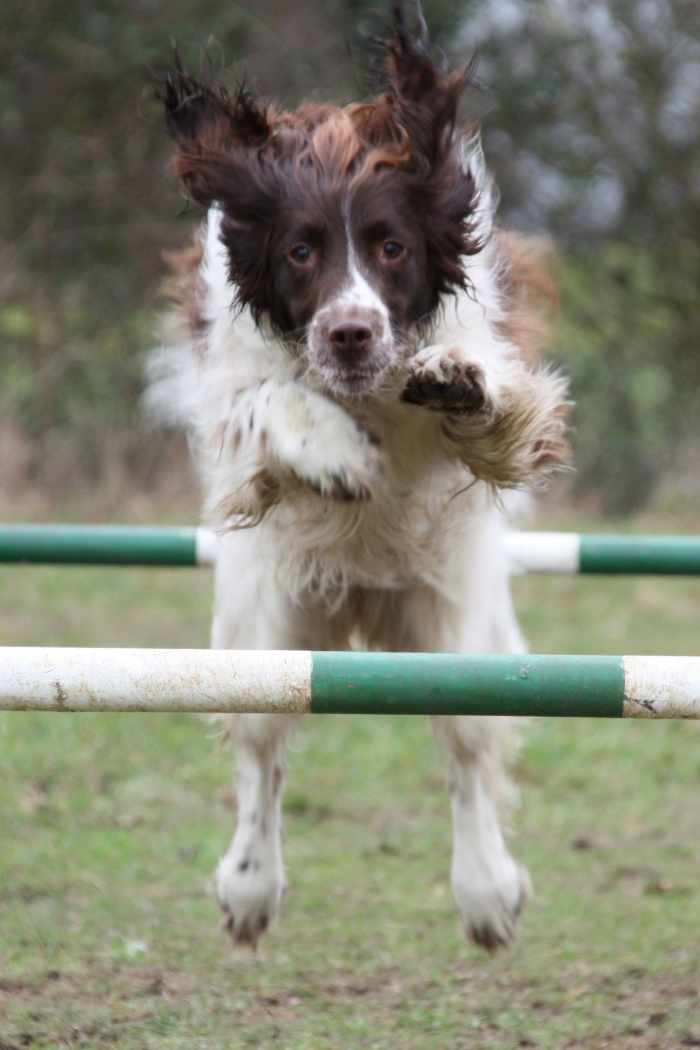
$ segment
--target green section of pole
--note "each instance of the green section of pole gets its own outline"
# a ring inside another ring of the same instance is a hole
[[[104,525],[52,525],[0,525],[0,562],[57,563],[61,564],[162,565],[182,566],[196,564],[196,528]]]
[[[580,550],[580,573],[586,573],[700,575],[700,537],[690,536],[658,536],[582,535]]]
[[[312,652],[311,711],[319,713],[371,713],[570,716],[579,717],[622,717],[625,684],[622,656],[480,655]]]

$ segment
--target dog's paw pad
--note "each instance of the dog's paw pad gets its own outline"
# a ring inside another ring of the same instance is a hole
[[[479,365],[456,360],[449,353],[436,362],[416,365],[410,374],[401,396],[402,401],[436,411],[459,413],[477,412],[483,409],[487,402],[487,397],[484,372]]]

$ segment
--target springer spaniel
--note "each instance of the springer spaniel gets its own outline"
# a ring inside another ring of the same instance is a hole
[[[244,92],[192,79],[179,66],[160,89],[177,152],[173,166],[188,196],[209,210],[196,245],[179,258],[179,304],[168,318],[165,345],[152,362],[151,404],[167,419],[188,426],[206,494],[206,518],[221,527],[212,646],[251,649],[366,649],[472,653],[525,651],[511,603],[502,538],[506,518],[498,490],[528,487],[546,478],[565,457],[566,383],[531,360],[532,320],[524,305],[529,263],[524,245],[494,228],[494,194],[475,134],[458,127],[457,104],[470,78],[470,68],[442,77],[434,65],[419,8],[415,34],[407,29],[403,3],[394,6],[395,36],[387,45],[387,91],[372,101],[350,105],[308,104],[284,113]],[[490,950],[511,940],[531,884],[505,845],[497,814],[511,792],[501,754],[511,732],[508,718],[434,717],[435,736],[447,753],[454,831],[451,887],[466,936]],[[231,717],[228,728],[237,750],[238,829],[214,876],[218,900],[233,941],[255,944],[279,911],[285,883],[280,837],[286,742],[297,725],[297,716],[252,714]]]

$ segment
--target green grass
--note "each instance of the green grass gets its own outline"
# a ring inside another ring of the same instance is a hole
[[[117,1047],[121,1050],[160,1048],[422,1048],[680,1048],[700,1022],[700,734],[692,724],[542,721],[530,724],[517,770],[524,804],[514,818],[513,850],[530,868],[536,888],[517,946],[489,958],[460,939],[447,882],[451,830],[441,763],[424,718],[310,717],[293,747],[286,805],[285,854],[291,886],[280,922],[256,954],[233,951],[219,927],[208,878],[232,831],[230,760],[201,718],[175,715],[52,715],[0,714],[0,1048]],[[5,567],[0,570],[0,640],[5,644],[206,645],[211,581],[207,571]],[[516,581],[517,606],[533,651],[700,653],[700,580],[527,578]]]

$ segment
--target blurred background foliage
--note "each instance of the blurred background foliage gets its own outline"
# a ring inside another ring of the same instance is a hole
[[[0,5],[0,485],[6,489],[31,483],[52,492],[108,485],[116,500],[129,486],[153,490],[182,472],[182,447],[147,432],[138,409],[144,353],[153,342],[163,250],[184,244],[198,213],[188,212],[166,167],[172,150],[157,113],[144,95],[150,71],[169,67],[175,38],[188,65],[196,67],[205,46],[216,72],[228,81],[244,75],[250,85],[289,104],[309,96],[347,101],[370,93],[371,65],[363,35],[384,36],[388,4],[375,0],[46,0]],[[467,99],[468,111],[482,120],[486,155],[501,190],[503,224],[553,238],[562,297],[551,353],[571,376],[575,400],[576,491],[613,513],[637,507],[671,484],[688,491],[700,483],[700,7],[695,0],[469,0],[427,0],[423,5],[436,47],[448,66],[463,62],[478,48],[483,89]]]

